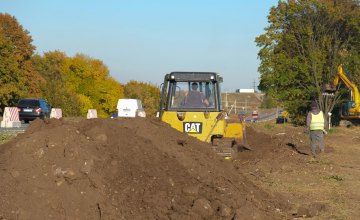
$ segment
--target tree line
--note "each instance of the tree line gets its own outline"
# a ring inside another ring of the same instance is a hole
[[[333,81],[337,73],[337,65],[344,64],[348,75],[355,84],[359,85],[360,79],[360,4],[358,0],[289,0],[287,1],[279,1],[277,6],[272,7],[268,16],[269,25],[265,29],[265,33],[257,37],[255,41],[260,48],[258,55],[261,62],[258,70],[261,74],[259,89],[266,92],[268,97],[267,103],[275,104],[269,100],[269,96],[279,105],[283,105],[290,113],[294,121],[298,123],[304,123],[306,113],[309,109],[310,100],[316,100],[325,114],[332,112],[343,99],[348,99],[349,90],[344,85],[333,97],[323,96],[323,84]]]
[[[73,57],[67,56],[64,52],[58,51],[53,51],[47,52],[41,55],[35,53],[36,48],[32,43],[32,38],[29,31],[23,29],[15,17],[5,13],[0,13],[0,106],[2,110],[7,106],[16,106],[18,101],[23,98],[44,98],[54,107],[63,109],[63,116],[85,116],[88,110],[92,108],[97,109],[99,117],[108,117],[110,113],[114,111],[119,98],[134,98],[142,100],[145,110],[148,115],[154,115],[157,110],[160,97],[160,91],[156,86],[146,83],[135,81],[131,81],[123,85],[110,76],[108,68],[101,60],[92,58],[84,54],[77,54]]]

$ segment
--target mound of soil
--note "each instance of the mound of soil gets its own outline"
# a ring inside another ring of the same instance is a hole
[[[32,122],[27,131],[12,141],[0,147],[0,219],[283,219],[288,205],[257,187],[234,167],[233,163],[222,158],[214,153],[210,145],[172,129],[169,125],[152,118],[137,118],[135,119],[94,119],[75,122],[61,119],[39,120]]]

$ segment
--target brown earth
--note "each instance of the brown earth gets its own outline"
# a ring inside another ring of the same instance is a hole
[[[359,129],[337,129],[326,137],[327,151],[315,160],[311,160],[308,154],[308,140],[302,128],[295,128],[288,125],[257,124],[247,128],[246,136],[249,144],[253,150],[240,152],[231,160],[225,160],[214,153],[210,145],[176,131],[166,124],[152,118],[140,119],[96,119],[76,121],[50,119],[46,121],[38,120],[32,122],[26,132],[17,136],[14,140],[0,146],[0,219],[291,219],[301,217],[311,217],[315,219],[356,219],[360,214],[359,146],[360,134]]]
[[[234,160],[234,165],[250,180],[258,187],[278,198],[284,198],[292,208],[293,217],[310,217],[314,219],[360,219],[360,167],[359,163],[360,153],[360,127],[354,127],[350,128],[340,127],[332,128],[325,137],[325,153],[319,153],[315,160],[310,156],[309,141],[308,135],[304,134],[304,127],[294,127],[290,125],[276,125],[273,123],[259,124],[253,124],[250,129],[247,129],[248,143],[255,149],[247,154],[239,154],[238,159]]]

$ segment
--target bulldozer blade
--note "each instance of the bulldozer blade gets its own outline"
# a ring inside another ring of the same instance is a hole
[[[245,144],[237,144],[233,146],[234,151],[237,152],[242,152],[248,150],[248,151],[252,151],[253,149],[249,146]]]
[[[332,85],[328,83],[324,84],[323,85],[323,93],[326,94],[332,94],[336,92],[336,88]]]
[[[232,145],[233,151],[238,152],[242,152],[246,150],[252,150],[252,148],[248,145],[245,143],[247,142],[246,139],[246,133],[244,130],[244,135],[242,140],[233,140]]]
[[[326,96],[334,97],[336,95],[333,93],[324,92],[324,93],[321,94],[325,97]]]
[[[252,150],[252,148],[246,144],[244,143],[239,143],[235,140],[230,138],[222,138],[218,139],[214,139],[212,143],[213,145],[213,150],[219,155],[225,158],[225,159],[229,159],[233,158],[234,154],[241,152],[246,151]]]
[[[213,149],[216,153],[217,154],[225,158],[226,159],[231,158],[232,156],[233,151],[232,146],[232,140],[230,140],[226,138],[217,138],[212,140],[212,147]]]
[[[243,127],[243,135],[242,140],[236,139],[233,141],[233,148],[235,148],[235,151],[238,152],[242,152],[246,150],[251,150],[252,152],[252,148],[247,144],[247,135],[245,127]]]

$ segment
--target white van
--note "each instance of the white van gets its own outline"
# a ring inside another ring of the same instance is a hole
[[[128,117],[132,118],[137,117],[146,117],[146,114],[143,108],[141,100],[137,99],[119,99],[117,104],[118,116],[119,117]]]

